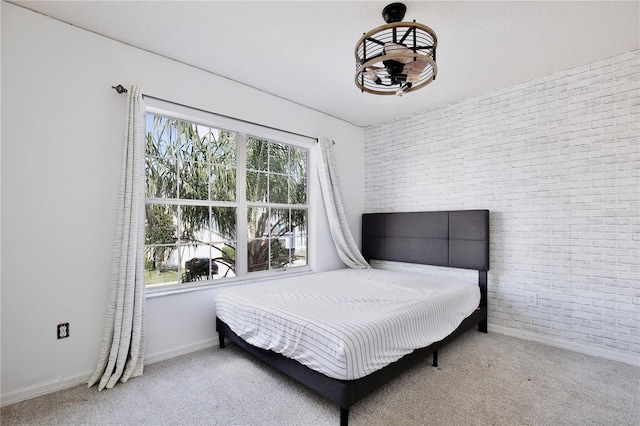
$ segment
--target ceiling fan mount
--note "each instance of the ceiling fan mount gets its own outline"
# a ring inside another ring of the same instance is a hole
[[[384,20],[387,23],[401,22],[404,18],[406,11],[406,6],[402,3],[393,3],[388,5],[383,9],[382,14]]]

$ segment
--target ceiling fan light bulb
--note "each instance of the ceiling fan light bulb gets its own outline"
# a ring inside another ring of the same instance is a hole
[[[370,80],[372,80],[376,85],[380,85],[382,82],[381,78],[380,78],[374,70],[370,69],[371,70],[368,70],[367,74]]]
[[[400,97],[411,89],[412,85],[412,83],[411,82],[407,82],[404,84],[396,90],[396,95]]]

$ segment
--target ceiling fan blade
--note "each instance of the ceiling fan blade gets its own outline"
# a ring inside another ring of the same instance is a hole
[[[404,67],[404,71],[407,75],[407,79],[414,82],[418,80],[420,75],[425,68],[428,64],[428,62],[424,60],[420,59],[411,60],[411,62],[405,63]]]

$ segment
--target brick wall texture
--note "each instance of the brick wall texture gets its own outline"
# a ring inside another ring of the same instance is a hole
[[[365,208],[367,212],[423,211],[484,208],[491,210],[491,270],[489,274],[489,327],[496,325],[552,341],[592,348],[597,352],[628,359],[638,358],[640,347],[640,51],[634,51],[586,65],[367,128],[365,132]],[[428,96],[428,87],[421,92],[409,96]]]

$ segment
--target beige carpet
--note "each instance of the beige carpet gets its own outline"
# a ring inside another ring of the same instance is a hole
[[[470,331],[440,351],[439,368],[433,368],[428,359],[351,408],[350,425],[640,425],[640,368],[618,362],[597,358],[493,333],[487,334]],[[99,393],[83,385],[6,407],[1,412],[1,426],[16,425],[339,425],[339,411],[337,407],[252,358],[230,343],[226,349],[209,349],[147,366],[143,376]]]

